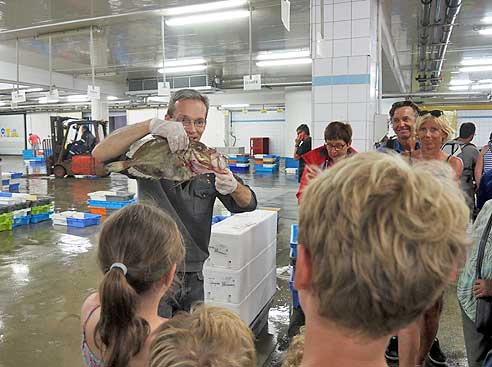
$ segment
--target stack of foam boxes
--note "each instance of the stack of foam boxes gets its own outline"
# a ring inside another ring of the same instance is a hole
[[[245,154],[230,154],[229,156],[228,154],[229,167],[232,172],[241,173],[248,173],[249,171],[250,165],[249,160],[249,156]]]
[[[205,303],[229,309],[236,313],[249,325],[253,325],[255,320],[270,303],[276,291],[276,250],[277,216],[276,211],[260,210],[247,213],[235,214],[212,226],[212,231],[209,249],[211,255],[204,265],[204,279]]]
[[[294,277],[296,264],[297,254],[297,243],[298,225],[294,223],[291,227],[290,250],[290,276],[289,287],[291,291],[292,297],[292,308],[299,308],[300,306],[298,291],[294,287]]]
[[[89,201],[88,199],[89,211],[93,214],[105,216],[108,216],[119,209],[136,202],[135,198],[135,193],[126,192],[120,191],[98,191],[94,192],[88,193]]]
[[[255,154],[253,158],[255,170],[256,173],[273,173],[279,171],[279,165],[280,157],[275,155],[259,154]]]

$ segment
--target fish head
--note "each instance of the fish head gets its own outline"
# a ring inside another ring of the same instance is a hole
[[[198,142],[192,142],[190,145],[192,154],[191,161],[193,166],[195,170],[199,172],[203,172],[207,171],[209,172],[226,173],[228,166],[228,161],[226,157],[218,152],[214,149],[208,147],[202,143]]]

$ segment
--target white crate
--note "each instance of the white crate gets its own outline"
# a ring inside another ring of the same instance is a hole
[[[297,174],[297,168],[285,168],[286,175],[287,174]]]
[[[20,209],[13,212],[13,217],[16,218],[21,218],[26,216],[30,214],[30,208],[25,208],[27,209]]]
[[[251,212],[236,214],[212,226],[211,236],[209,248],[210,255],[208,265],[216,267],[222,267],[232,269],[239,270],[258,254],[266,248],[276,239],[277,231],[277,212],[265,210],[256,210]]]
[[[204,283],[205,299],[224,302],[239,303],[244,300],[247,296],[271,270],[276,268],[276,239],[269,247],[265,249],[247,264],[239,270],[234,270],[216,267],[210,267],[206,261],[203,271],[204,275]]]
[[[96,192],[92,192],[87,194],[91,200],[106,201],[106,195],[112,195],[116,194],[112,191],[98,191]]]
[[[274,295],[276,291],[276,268],[272,272],[268,273],[252,292],[240,303],[233,303],[205,300],[206,304],[225,308],[229,309],[239,315],[242,320],[250,326],[262,309],[266,306],[269,301]]]
[[[21,203],[25,203],[26,201],[25,199],[17,197],[0,197],[0,205],[13,205]]]

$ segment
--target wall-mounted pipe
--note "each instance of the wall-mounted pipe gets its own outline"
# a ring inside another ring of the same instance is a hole
[[[441,46],[439,46],[437,65],[437,77],[440,77],[441,74],[445,56],[452,32],[455,25],[457,15],[461,9],[462,0],[446,0],[447,7],[446,12],[441,40]]]

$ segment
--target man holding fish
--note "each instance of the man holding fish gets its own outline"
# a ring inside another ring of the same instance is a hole
[[[182,234],[186,248],[186,260],[178,270],[177,278],[182,280],[181,286],[172,299],[162,299],[159,308],[159,316],[168,317],[180,310],[188,310],[194,302],[203,301],[204,296],[202,271],[204,262],[208,257],[208,251],[214,202],[217,197],[231,213],[254,211],[257,205],[256,197],[253,191],[228,169],[223,156],[199,142],[205,129],[209,105],[208,98],[191,89],[183,89],[175,93],[170,100],[165,120],[153,119],[124,127],[115,131],[95,147],[93,155],[97,160],[105,162],[123,159],[127,161],[110,163],[107,167],[113,171],[121,171],[133,178],[137,178],[139,200],[152,203],[171,215],[178,225]],[[173,166],[173,173],[159,167],[164,165]],[[151,133],[154,137],[149,144],[147,139],[140,140]]]

